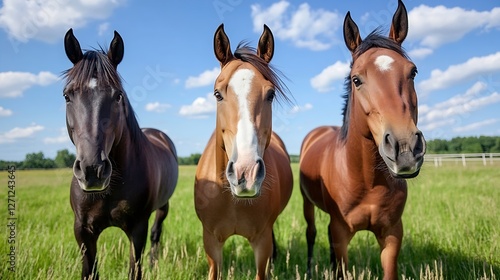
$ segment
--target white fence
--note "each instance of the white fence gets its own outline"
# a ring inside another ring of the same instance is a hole
[[[492,165],[500,162],[500,153],[471,153],[469,154],[426,154],[424,157],[425,162],[430,163],[434,162],[435,167],[442,166],[443,162],[453,162],[456,164],[462,164],[465,168],[468,162],[470,163],[474,162],[478,163],[482,163],[484,166],[488,165]]]

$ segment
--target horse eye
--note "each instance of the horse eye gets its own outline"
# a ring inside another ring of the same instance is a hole
[[[418,72],[417,68],[413,68],[410,75],[410,79],[411,79],[413,80],[416,76],[418,73]]]
[[[362,84],[361,80],[357,77],[356,76],[352,78],[352,81],[356,87],[358,87],[362,85]]]
[[[267,96],[267,100],[270,102],[272,102],[274,99],[276,95],[275,91],[276,90],[272,89],[268,91]]]
[[[217,100],[218,101],[222,101],[223,99],[223,98],[219,91],[217,90],[215,90],[214,93],[214,95]]]
[[[69,94],[65,94],[63,95],[67,104],[69,102],[71,101],[68,95]]]
[[[121,101],[123,97],[122,93],[118,93],[120,94],[117,94],[115,98],[116,102],[120,102]]]

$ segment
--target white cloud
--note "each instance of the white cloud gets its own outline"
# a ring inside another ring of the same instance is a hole
[[[303,3],[295,10],[289,9],[290,2],[282,0],[266,8],[261,7],[258,3],[251,6],[252,11],[251,14],[253,20],[254,32],[261,33],[264,24],[268,25],[271,29],[276,37],[285,40],[291,40],[298,48],[307,48],[314,51],[323,50],[330,48],[336,40],[335,37],[335,31],[341,26],[342,22],[343,16],[338,13],[322,9],[312,9],[307,3]]]
[[[496,7],[489,11],[484,11],[468,10],[458,7],[449,8],[442,5],[431,7],[425,5],[421,5],[412,9],[409,13],[408,17],[411,24],[411,31],[408,35],[408,40],[419,41],[422,46],[434,49],[444,44],[457,41],[464,37],[467,33],[480,28],[484,29],[500,27],[500,7]]]
[[[448,118],[450,119],[446,119],[433,122],[421,125],[419,125],[419,127],[422,131],[426,132],[434,130],[441,127],[451,126],[455,124],[456,122],[457,121],[453,118]]]
[[[332,85],[335,81],[342,80],[342,82],[349,73],[350,69],[350,63],[337,61],[333,64],[322,70],[322,72],[311,79],[310,82],[312,87],[320,92],[327,92],[332,90],[334,85]]]
[[[431,106],[427,105],[423,105],[419,106],[419,119],[424,128],[431,130],[440,127],[452,125],[456,123],[455,118],[465,119],[473,112],[490,105],[500,102],[500,93],[495,92],[485,95],[485,90],[487,89],[487,85],[482,82],[477,82],[463,94],[455,95],[449,99]]]
[[[0,117],[6,117],[11,116],[13,112],[11,111],[13,110],[6,109],[1,106],[0,107]]]
[[[469,124],[461,127],[457,127],[453,129],[453,131],[458,132],[463,132],[472,131],[482,127],[492,125],[500,121],[500,119],[489,119],[485,120]]]
[[[219,67],[215,67],[211,70],[207,70],[202,73],[198,76],[194,77],[192,76],[188,77],[185,83],[185,87],[188,88],[192,88],[201,87],[213,84],[220,73],[220,69]]]
[[[169,104],[163,104],[158,102],[154,102],[152,103],[147,103],[145,107],[146,111],[159,113],[164,112],[169,108],[172,106]]]
[[[194,100],[192,104],[188,105],[185,105],[180,108],[179,114],[183,116],[194,117],[199,117],[203,118],[212,113],[216,112],[216,101],[214,97],[213,98],[213,93],[209,93],[204,97],[199,97]]]
[[[100,20],[108,18],[112,13],[114,9],[125,3],[125,0],[101,0],[83,1],[61,0],[26,1],[12,0],[4,0],[2,8],[0,10],[0,26],[14,39],[25,43],[31,39],[35,39],[47,42],[54,42],[62,39],[65,32],[70,28],[76,28],[84,26],[91,20]]]
[[[109,28],[110,25],[109,22],[105,22],[101,24],[98,27],[98,34],[99,36],[103,36]]]
[[[25,72],[12,72],[0,72],[0,98],[10,97],[10,98],[22,96],[23,92],[33,86],[37,85],[42,86],[46,86],[51,84],[59,80],[58,76],[50,72],[45,72],[43,71],[36,74]]]
[[[421,47],[423,48],[418,48],[410,50],[408,53],[409,56],[413,59],[422,59],[432,54],[433,53],[433,49],[429,48]]]
[[[18,139],[27,138],[33,136],[35,133],[40,131],[44,129],[44,127],[39,125],[33,124],[29,126],[24,128],[22,128],[16,127],[4,133],[0,133],[0,144],[3,143],[11,143]]]
[[[68,132],[66,127],[62,127],[61,129],[60,127],[60,132],[58,136],[54,137],[48,137],[44,138],[43,142],[46,144],[58,144],[65,143],[70,141],[70,139],[68,135]]]
[[[293,114],[310,110],[313,108],[313,105],[309,103],[304,104],[306,105],[301,106],[297,105],[293,106],[293,107],[290,111],[291,114]]]
[[[482,57],[474,57],[461,64],[451,65],[445,71],[437,69],[431,71],[431,76],[430,78],[419,83],[419,89],[425,93],[446,88],[470,79],[478,75],[482,75],[500,71],[500,52]]]

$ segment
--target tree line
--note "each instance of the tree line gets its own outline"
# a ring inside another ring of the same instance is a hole
[[[45,157],[43,152],[32,153],[26,154],[24,161],[10,161],[0,160],[0,170],[7,170],[9,166],[15,166],[17,170],[28,169],[42,169],[65,168],[72,168],[76,158],[75,154],[71,153],[66,149],[58,151],[56,157],[53,159]],[[201,154],[192,154],[187,157],[179,157],[178,161],[180,165],[197,165]]]
[[[42,169],[65,168],[72,168],[77,155],[71,153],[66,149],[58,151],[56,156],[54,159],[48,158],[41,152],[34,153],[30,153],[26,155],[24,161],[10,161],[0,160],[0,170],[7,170],[9,166],[15,166],[17,170],[28,169]],[[186,157],[179,157],[178,160],[179,165],[197,165],[201,156],[201,153],[196,153]],[[298,162],[300,156],[296,155],[290,155],[291,161],[294,162]]]
[[[8,161],[0,160],[0,170],[4,170],[8,169],[8,166],[14,166],[18,169],[42,169],[63,168],[72,167],[76,157],[75,155],[71,153],[66,149],[57,152],[55,159],[47,158],[44,156],[43,152],[34,153],[30,153],[26,155],[24,160],[19,162],[15,161]]]
[[[438,139],[427,141],[427,153],[432,154],[449,154],[472,153],[500,153],[500,136],[481,136],[479,137],[455,137],[450,140]]]
[[[481,136],[479,137],[456,137],[449,140],[439,139],[435,139],[427,141],[427,153],[431,154],[460,153],[500,153],[500,136]],[[25,160],[17,162],[0,160],[0,170],[6,170],[10,166],[14,165],[18,169],[41,169],[64,168],[71,168],[76,158],[74,154],[71,153],[66,149],[58,151],[55,159],[46,158],[42,152],[34,153],[30,153],[26,155]],[[179,157],[178,160],[179,165],[197,165],[202,154],[196,153],[186,157]],[[291,162],[295,163],[299,162],[299,155],[290,155]]]

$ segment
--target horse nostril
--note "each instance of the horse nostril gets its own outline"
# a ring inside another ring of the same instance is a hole
[[[387,157],[393,161],[395,161],[398,154],[398,142],[394,140],[391,134],[390,133],[386,133],[384,137],[384,141],[383,146],[384,151]]]
[[[242,178],[239,178],[237,182],[238,182],[238,185],[244,184],[246,181],[246,180],[244,176],[244,172],[241,177]]]
[[[425,153],[426,147],[426,142],[421,131],[417,131],[419,132],[415,133],[415,140],[413,150],[414,157],[421,156]]]
[[[102,165],[98,165],[97,168],[97,174],[96,174],[98,179],[101,179],[103,174],[104,164]]]
[[[107,159],[105,160],[104,160],[102,164],[98,166],[97,171],[97,178],[102,179],[102,178],[106,178],[110,176],[112,171],[111,164],[111,162]]]
[[[83,172],[81,166],[81,161],[79,160],[75,160],[73,167],[73,169],[74,175],[78,178],[82,178],[83,176]]]
[[[228,164],[227,168],[227,172],[226,170],[228,176],[233,175],[234,173],[234,162],[232,161],[231,160]]]
[[[264,161],[260,158],[256,161],[257,167],[256,179],[257,178],[261,178],[265,177],[265,165]]]

